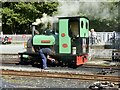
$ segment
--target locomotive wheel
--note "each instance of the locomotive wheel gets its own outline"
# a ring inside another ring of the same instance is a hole
[[[32,65],[32,67],[36,67],[41,68],[42,66],[42,64],[40,63],[34,62],[30,65]]]
[[[33,68],[34,67],[37,65],[34,63],[31,64]]]
[[[19,65],[28,65],[28,62],[22,61],[21,62],[20,60]]]
[[[75,69],[78,67],[75,62],[74,60],[68,63],[68,67]]]

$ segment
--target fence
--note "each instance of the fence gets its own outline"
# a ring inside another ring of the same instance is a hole
[[[120,32],[115,33],[117,32],[96,32],[96,34],[97,34],[95,38],[92,38],[90,37],[89,41],[90,39],[90,45],[91,44],[107,44],[105,45],[109,44],[112,44],[113,40],[115,40],[119,38],[120,38]],[[93,41],[95,42],[91,42],[91,41]],[[93,39],[95,40],[92,40]]]

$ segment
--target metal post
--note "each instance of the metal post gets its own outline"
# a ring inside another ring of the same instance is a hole
[[[115,49],[115,31],[113,31],[113,49]]]

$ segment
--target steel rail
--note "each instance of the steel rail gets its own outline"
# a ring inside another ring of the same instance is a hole
[[[89,64],[85,64],[81,67],[94,68],[99,68],[103,69],[101,68],[108,69],[118,69],[119,70],[120,69],[120,65],[116,65],[112,66],[108,65],[108,66],[103,65],[99,65]]]
[[[5,64],[19,64],[19,61],[18,60],[14,60],[12,61],[3,61],[0,63]]]
[[[0,55],[8,55],[10,57],[7,60],[4,60],[2,59],[2,62],[1,62],[2,64],[18,64],[20,60],[19,57],[18,57],[19,55],[18,54],[0,54]],[[109,66],[109,65],[107,65],[105,66],[105,65],[84,64],[82,67],[88,67],[89,68],[90,67],[90,68],[106,68],[106,69],[112,68],[112,69],[120,69],[120,65]],[[15,58],[12,58],[13,55]],[[15,56],[17,56],[15,57]],[[17,58],[16,58],[17,57]]]
[[[22,71],[8,70],[2,70],[1,73],[3,75],[8,75],[23,76],[36,77],[40,77],[55,78],[59,78],[74,79],[87,80],[102,81],[108,81],[120,83],[120,76],[111,76],[101,75],[97,75],[89,74],[91,75],[86,74],[82,74],[68,73],[69,72],[65,73],[57,72],[43,71]]]
[[[113,66],[107,66],[101,65],[97,65],[91,64],[93,65],[89,64],[85,64],[79,67],[86,68],[96,68],[107,69],[120,70],[120,66],[119,65]],[[9,60],[11,61],[6,60],[8,61],[3,61],[0,63],[5,64],[17,64],[15,65],[19,64],[19,60]]]

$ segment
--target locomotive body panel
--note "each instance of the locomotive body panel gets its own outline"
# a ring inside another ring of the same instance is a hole
[[[89,37],[89,20],[85,18],[80,18],[80,37],[87,37],[85,38]]]
[[[63,54],[61,53],[70,54],[71,52],[71,39],[68,35],[68,19],[62,19],[60,20],[59,21],[59,53],[60,53]]]
[[[55,43],[55,39],[53,35],[35,35],[33,38],[33,45],[54,45]]]

